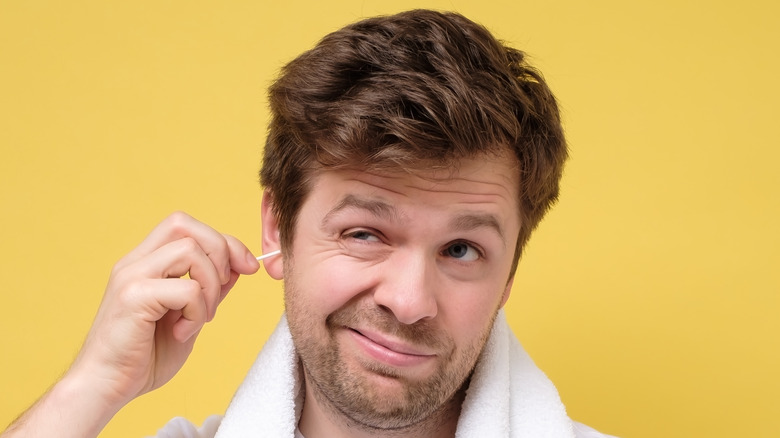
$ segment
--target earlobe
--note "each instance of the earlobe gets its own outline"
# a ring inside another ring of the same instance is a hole
[[[266,190],[263,195],[261,215],[262,217],[262,245],[263,253],[266,254],[277,250],[281,250],[280,232],[278,221],[273,211],[273,199],[270,193]],[[284,253],[280,255],[266,258],[262,262],[267,273],[273,278],[279,280],[283,279],[283,259]]]

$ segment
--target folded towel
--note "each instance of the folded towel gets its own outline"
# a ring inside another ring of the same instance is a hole
[[[460,438],[492,437],[575,438],[575,431],[554,386],[523,349],[507,324],[503,311],[500,311],[492,331],[477,365],[464,401],[456,435]],[[302,377],[285,316],[269,339],[235,395],[216,434],[216,438],[258,437],[293,438],[302,407]]]
[[[286,318],[283,314],[281,320],[261,351],[246,377],[237,391],[227,410],[221,426],[217,432],[216,438],[260,437],[293,438],[303,404],[302,377],[298,368],[298,360],[293,344]]]
[[[504,311],[499,311],[493,329],[475,369],[463,404],[456,434],[456,438],[487,437],[517,437],[552,438],[575,437],[572,422],[568,417],[554,385],[536,365],[524,350],[506,322]]]

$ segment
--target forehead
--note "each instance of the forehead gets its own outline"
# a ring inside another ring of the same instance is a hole
[[[481,156],[476,158],[462,159],[447,167],[423,166],[413,169],[400,170],[396,169],[368,170],[352,167],[336,169],[324,169],[316,172],[310,194],[310,200],[316,203],[334,204],[341,202],[348,196],[361,196],[384,200],[393,205],[415,205],[475,209],[487,209],[513,216],[519,216],[519,178],[515,157]]]

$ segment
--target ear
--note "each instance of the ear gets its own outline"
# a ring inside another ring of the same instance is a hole
[[[514,273],[511,278],[509,280],[507,284],[503,293],[500,308],[503,308],[509,298],[514,280]]]
[[[262,221],[262,248],[264,253],[268,253],[277,250],[281,250],[281,244],[278,220],[273,212],[273,199],[267,189],[263,194],[261,215]],[[280,255],[264,259],[262,262],[267,273],[274,279],[279,280],[283,279],[283,263],[282,258],[285,254]]]

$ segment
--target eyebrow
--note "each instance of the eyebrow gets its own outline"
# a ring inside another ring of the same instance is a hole
[[[471,231],[482,228],[486,228],[494,230],[505,244],[503,228],[501,226],[497,218],[493,214],[485,213],[467,213],[454,218],[450,222],[450,227],[457,231]]]
[[[395,207],[383,201],[372,199],[366,199],[350,194],[341,199],[338,204],[331,209],[322,219],[321,226],[325,227],[332,218],[334,216],[340,212],[347,209],[352,209],[363,210],[378,218],[385,220],[397,221],[400,219],[400,215]]]
[[[380,200],[363,198],[350,194],[340,200],[322,219],[321,225],[324,229],[332,218],[340,212],[349,209],[354,209],[366,211],[377,218],[390,221],[401,221],[401,215],[394,206],[386,202]],[[503,229],[495,215],[488,213],[464,213],[450,220],[449,227],[454,230],[462,232],[471,231],[482,228],[491,229],[505,242]]]

